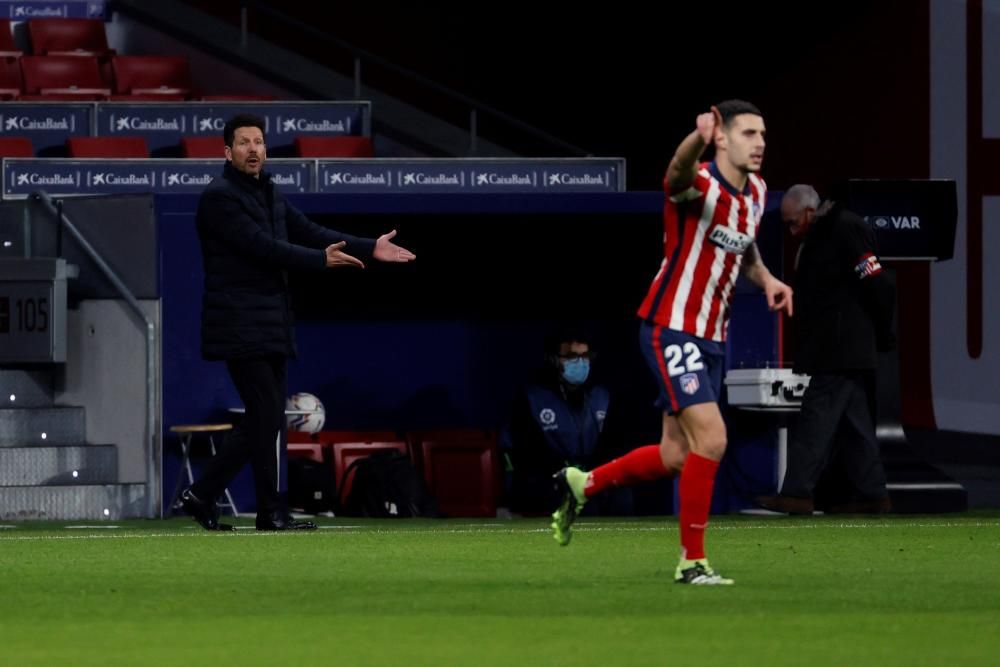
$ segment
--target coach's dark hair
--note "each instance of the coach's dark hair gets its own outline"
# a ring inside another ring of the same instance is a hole
[[[731,123],[732,119],[738,115],[747,114],[762,116],[761,112],[756,106],[749,102],[737,99],[723,101],[716,105],[722,119],[723,126],[728,127]]]
[[[228,147],[232,147],[235,132],[238,128],[245,127],[256,127],[260,129],[263,135],[265,128],[265,122],[263,118],[252,114],[238,114],[229,119],[225,124],[224,129],[224,144]]]

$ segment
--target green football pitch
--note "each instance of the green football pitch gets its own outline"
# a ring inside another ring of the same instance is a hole
[[[537,665],[805,665],[1000,665],[1000,513],[907,517],[713,517],[707,544],[714,567],[737,581],[733,587],[687,587],[671,583],[678,550],[675,519],[581,520],[568,547],[557,547],[542,519],[502,521],[442,520],[366,521],[330,518],[314,533],[255,533],[247,523],[233,534],[207,534],[188,520],[122,522],[115,527],[39,523],[7,524],[0,532],[0,666],[36,665],[435,665],[531,667]]]

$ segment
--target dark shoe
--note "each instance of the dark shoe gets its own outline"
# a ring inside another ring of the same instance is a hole
[[[797,498],[779,495],[773,496],[762,496],[755,498],[755,503],[761,507],[768,510],[793,515],[811,515],[814,510],[814,505],[812,500],[807,498]]]
[[[688,560],[682,558],[675,571],[675,583],[694,585],[733,585],[735,580],[719,575],[710,567],[706,559]]]
[[[832,514],[877,514],[888,513],[892,511],[891,499],[887,496],[877,500],[859,501],[840,504],[832,506],[828,511]]]
[[[256,530],[261,531],[309,530],[314,530],[318,528],[314,522],[297,520],[286,512],[281,511],[277,511],[263,516],[258,515],[256,522]]]
[[[212,531],[231,531],[235,528],[230,524],[219,523],[220,511],[216,503],[206,503],[195,496],[189,487],[182,492],[180,497],[183,511],[197,521],[204,529]]]

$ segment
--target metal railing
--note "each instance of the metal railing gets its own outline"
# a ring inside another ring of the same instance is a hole
[[[156,517],[160,515],[159,488],[159,453],[157,449],[156,402],[156,329],[154,323],[143,310],[138,300],[110,266],[73,223],[69,219],[48,193],[39,190],[30,196],[30,200],[37,202],[42,208],[56,220],[60,231],[64,230],[70,234],[85,254],[100,270],[126,302],[129,307],[145,326],[146,386],[147,395],[145,428],[148,447],[146,462],[147,487],[146,494],[146,517]]]

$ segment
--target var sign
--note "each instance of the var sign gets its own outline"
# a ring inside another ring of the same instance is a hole
[[[865,219],[879,229],[920,229],[920,220],[918,216],[872,216]]]

